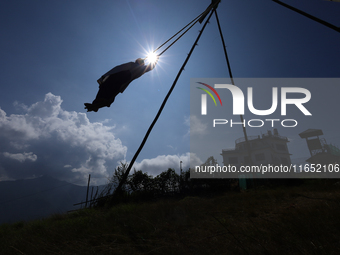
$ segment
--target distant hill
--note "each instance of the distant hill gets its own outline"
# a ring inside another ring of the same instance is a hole
[[[10,181],[4,181],[0,182],[0,224],[5,223],[10,223],[18,221],[24,221],[46,217],[56,213],[62,213],[79,208],[72,205],[74,204],[86,200],[86,193],[87,187],[83,186],[79,186],[55,179],[55,178],[48,176],[44,176],[34,179]]]

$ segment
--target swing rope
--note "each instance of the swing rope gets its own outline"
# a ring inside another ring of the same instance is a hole
[[[163,102],[159,110],[152,123],[147,131],[143,140],[135,154],[128,167],[113,194],[113,196],[114,196],[121,192],[123,184],[125,183],[128,177],[130,171],[139,154],[143,148],[152,130],[163,110],[167,101],[171,94],[181,74],[185,67],[195,48],[203,32],[211,17],[213,13],[213,11],[212,10],[208,18],[200,31],[198,36],[195,41],[188,55],[178,73],[171,87],[163,101]]]
[[[186,30],[173,42],[159,54],[157,55],[160,56],[164,53],[172,46],[185,34],[198,22],[200,21],[200,18],[207,15],[207,13],[206,13],[209,7],[213,8],[211,9],[215,11],[220,1],[215,1],[217,0],[213,1],[213,3],[204,11],[194,19],[185,26],[170,38],[152,52],[154,53],[160,49],[169,42],[173,39],[185,29],[189,26],[191,26]],[[204,19],[205,18],[201,19],[204,20]]]
[[[189,23],[180,30],[170,38],[157,48],[153,51],[154,53],[158,51],[160,49],[170,41],[174,38],[186,28],[194,22],[196,22],[193,24],[196,24],[199,19],[204,13],[206,11],[204,11]],[[164,50],[163,51],[163,52],[159,54],[159,56],[161,55],[177,41],[178,41],[178,39],[184,35],[184,34],[193,26],[189,27],[189,29],[188,29],[178,38],[169,46]]]
[[[198,19],[185,31],[173,42],[165,49],[157,56],[160,56],[165,52],[173,45],[185,34],[199,21]]]

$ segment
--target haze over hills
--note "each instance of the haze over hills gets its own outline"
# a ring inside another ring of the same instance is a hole
[[[0,224],[7,223],[12,223],[18,221],[24,221],[42,218],[58,213],[66,213],[67,211],[76,209],[80,207],[73,206],[73,204],[86,200],[86,186],[79,186],[62,181],[49,176],[43,176],[35,179],[31,179],[11,181],[4,181],[0,182]]]

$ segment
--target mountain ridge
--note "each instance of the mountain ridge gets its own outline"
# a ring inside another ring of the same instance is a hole
[[[25,221],[47,217],[53,214],[62,213],[79,208],[72,205],[86,200],[86,186],[80,186],[63,181],[47,175],[45,175],[40,177],[32,179],[23,179],[12,181],[0,181],[0,224],[7,223],[12,223],[18,221]]]

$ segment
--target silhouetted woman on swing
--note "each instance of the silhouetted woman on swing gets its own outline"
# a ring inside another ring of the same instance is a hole
[[[115,98],[119,93],[123,93],[124,91],[131,82],[141,76],[145,73],[151,71],[155,66],[157,62],[146,65],[143,58],[139,58],[134,62],[129,62],[115,67],[106,73],[99,79],[97,81],[99,84],[99,90],[95,99],[92,103],[85,103],[85,108],[88,112],[92,111],[97,112],[99,108],[105,107],[109,107],[114,102]]]

